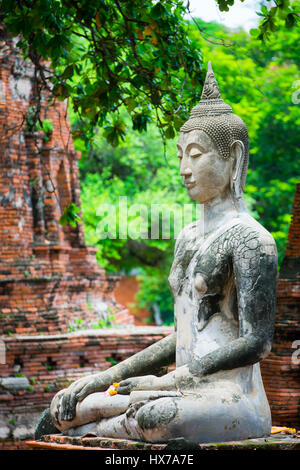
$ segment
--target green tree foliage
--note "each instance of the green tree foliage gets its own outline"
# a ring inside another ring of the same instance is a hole
[[[81,119],[80,133],[87,146],[97,124],[106,128],[105,137],[111,145],[116,146],[124,138],[126,131],[125,121],[117,114],[121,107],[127,111],[134,129],[139,131],[146,130],[149,123],[155,121],[165,139],[172,139],[186,118],[192,102],[198,98],[203,78],[201,49],[196,49],[185,32],[183,17],[189,10],[189,3],[182,0],[78,0],[0,0],[0,20],[4,22],[11,33],[19,38],[17,45],[27,57],[31,59],[39,73],[41,84],[60,100],[69,98]],[[268,8],[264,5],[258,13],[262,18],[258,29],[252,31],[259,39],[266,40],[277,30],[282,20],[289,30],[299,22],[299,9],[297,3],[290,0],[276,0],[275,5]],[[216,0],[221,11],[228,11],[234,0]]]
[[[271,5],[268,9],[266,5],[262,5],[261,10],[258,15],[262,18],[257,29],[251,30],[251,34],[257,38],[257,39],[265,41],[267,39],[271,37],[274,32],[278,31],[282,25],[283,21],[286,28],[290,29],[299,23],[299,5],[297,5],[297,2],[291,2],[288,0],[276,0],[273,7],[271,3],[271,0],[267,0]]]
[[[295,2],[288,0],[267,0],[262,2],[261,9],[257,14],[262,18],[257,29],[253,29],[251,33],[260,40],[264,41],[270,38],[274,32],[276,32],[283,22],[286,28],[289,29],[293,28],[299,21],[299,5]],[[219,7],[220,11],[229,11],[230,7],[235,4],[235,0],[215,0]],[[245,0],[241,0],[241,2],[246,2]]]
[[[154,120],[165,138],[173,138],[186,116],[191,103],[199,94],[203,78],[201,52],[194,47],[186,36],[182,17],[186,10],[182,0],[166,0],[161,2],[154,0],[21,0],[1,0],[0,5],[0,17],[13,35],[21,35],[17,45],[33,62],[39,72],[42,85],[48,88],[54,96],[61,100],[69,98],[75,111],[81,117],[80,135],[88,144],[96,125],[104,126],[106,140],[114,147],[124,139],[126,131],[125,121],[118,111],[121,107],[127,111],[133,129],[140,131],[147,129],[148,124]]]
[[[93,140],[91,149],[86,152],[83,141],[75,140],[76,148],[82,151],[83,156],[79,162],[82,178],[82,190],[81,195],[86,241],[98,247],[97,256],[98,262],[109,272],[120,272],[127,273],[133,268],[140,267],[141,290],[139,294],[139,305],[150,309],[155,301],[159,304],[164,320],[171,321],[173,314],[172,299],[167,281],[173,255],[176,230],[175,222],[181,214],[183,204],[191,204],[196,217],[195,204],[191,202],[179,174],[179,162],[176,156],[176,140],[168,141],[165,158],[160,134],[156,126],[150,125],[146,134],[140,134],[129,129],[125,138],[117,148],[112,148],[103,137],[105,130],[100,130]],[[171,211],[170,218],[170,237],[163,239],[162,226],[159,231],[159,239],[151,239],[151,204],[162,204]],[[116,209],[116,219],[113,213],[107,222],[116,228],[112,238],[100,238],[99,223],[104,219],[99,214],[99,209],[105,206],[109,204]],[[127,198],[129,239],[119,238],[119,210],[120,196]],[[145,240],[144,236],[135,236],[130,227],[139,230],[140,216],[138,203],[148,208],[148,219],[146,225],[149,238]],[[134,204],[137,210],[135,214]]]

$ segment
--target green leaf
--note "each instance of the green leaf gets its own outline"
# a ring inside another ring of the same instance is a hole
[[[158,2],[151,10],[151,17],[153,17],[155,19],[159,19],[163,18],[166,12],[166,11],[164,7],[161,2]]]
[[[73,203],[69,203],[65,208],[63,214],[60,218],[58,222],[59,224],[64,226],[69,225],[73,227],[76,227],[77,223],[81,222],[80,216],[76,215],[80,212],[80,208]]]
[[[53,124],[51,120],[43,120],[42,123],[42,130],[46,133],[44,134],[48,134],[48,135],[52,133],[53,131]]]
[[[169,125],[167,129],[164,132],[165,137],[168,139],[173,139],[175,137],[175,133],[174,129],[172,125]]]
[[[73,64],[69,65],[65,68],[65,69],[61,76],[62,79],[64,80],[68,79],[72,77],[74,72],[74,68]]]
[[[295,26],[296,20],[296,19],[293,13],[289,13],[286,17],[285,23],[287,28],[289,28],[287,29],[293,28],[294,24]]]
[[[69,90],[66,84],[64,83],[59,83],[53,87],[53,94],[61,101],[65,100],[70,95]]]
[[[146,131],[148,123],[151,122],[151,117],[148,115],[141,113],[136,113],[132,118],[133,125],[133,129],[136,130],[140,131],[138,132]]]

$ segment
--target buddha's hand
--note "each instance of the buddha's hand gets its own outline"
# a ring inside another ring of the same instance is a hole
[[[111,379],[104,371],[103,373],[90,375],[75,381],[66,389],[62,390],[56,394],[52,401],[50,408],[52,418],[54,422],[65,421],[72,421],[76,415],[76,406],[78,401],[82,401],[84,398],[92,393],[105,391],[111,384]]]
[[[119,383],[119,387],[117,389],[117,393],[120,394],[126,395],[131,393],[131,391],[136,390],[156,390],[157,388],[158,377],[157,377],[153,375],[148,375],[146,376],[134,377],[123,380]]]

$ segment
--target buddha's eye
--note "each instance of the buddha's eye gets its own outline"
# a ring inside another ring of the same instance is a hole
[[[190,151],[190,157],[194,158],[198,157],[202,155],[202,152],[201,151],[197,149],[194,149]]]

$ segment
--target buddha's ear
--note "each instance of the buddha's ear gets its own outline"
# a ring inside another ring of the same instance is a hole
[[[232,168],[231,181],[230,183],[233,196],[238,199],[242,196],[243,192],[243,187],[244,183],[243,178],[243,170],[245,154],[245,150],[243,142],[239,140],[235,140],[231,145],[230,152],[230,158],[232,158],[233,164]]]

